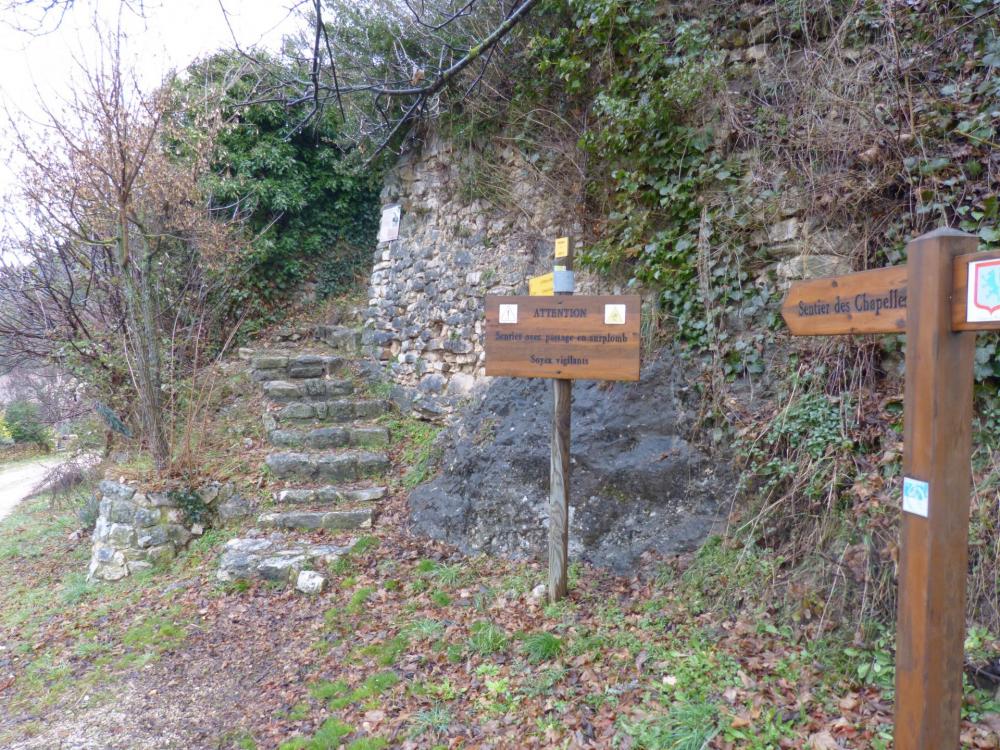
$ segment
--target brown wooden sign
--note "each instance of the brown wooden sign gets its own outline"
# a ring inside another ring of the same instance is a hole
[[[907,324],[908,278],[907,266],[896,266],[834,277],[797,282],[792,285],[782,305],[782,316],[793,335],[832,335],[905,333]],[[950,299],[952,331],[1000,330],[1000,252],[961,254],[952,261]]]
[[[975,331],[1000,329],[1000,253],[975,253],[977,237],[944,228],[917,238],[908,244],[908,265],[793,284],[781,311],[793,334],[805,335],[900,332],[906,334],[903,479],[901,489],[901,539],[896,650],[896,702],[894,742],[895,750],[949,750],[959,745],[968,544],[973,378]]]
[[[640,298],[636,296],[557,296],[550,297],[512,296],[486,296],[486,375],[496,376],[637,381],[640,373]]]
[[[793,284],[782,306],[782,315],[791,332],[796,335],[813,335],[902,333],[906,330],[907,274],[905,265],[835,277],[804,281]]]

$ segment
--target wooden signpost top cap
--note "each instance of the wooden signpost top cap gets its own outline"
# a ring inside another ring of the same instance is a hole
[[[936,240],[943,237],[956,238],[966,238],[978,242],[977,236],[963,231],[948,227],[941,227],[916,237],[907,244],[910,245],[930,240]]]

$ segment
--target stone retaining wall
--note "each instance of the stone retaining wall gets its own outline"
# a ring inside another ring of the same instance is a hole
[[[171,561],[194,538],[201,535],[210,524],[246,515],[249,504],[241,498],[232,484],[209,484],[196,491],[202,505],[199,522],[192,522],[187,512],[177,504],[176,497],[167,492],[141,492],[137,486],[105,480],[98,486],[99,513],[93,534],[93,545],[88,580],[116,581],[138,571]]]
[[[432,135],[420,150],[406,155],[387,177],[382,196],[383,205],[398,203],[402,210],[398,239],[378,245],[369,291],[369,306],[365,316],[364,344],[387,368],[392,381],[407,388],[416,408],[432,417],[471,392],[484,374],[483,326],[484,300],[486,294],[527,294],[527,278],[551,270],[554,238],[580,229],[571,223],[576,210],[566,196],[555,194],[516,150],[509,148],[490,154],[490,182],[502,181],[505,186],[504,194],[489,200],[469,194],[468,186],[477,178],[469,173],[482,166],[482,155],[454,148],[451,144]]]

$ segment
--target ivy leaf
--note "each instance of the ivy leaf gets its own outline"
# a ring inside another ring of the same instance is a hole
[[[1000,242],[1000,229],[994,226],[980,228],[979,236],[984,242],[993,244]]]

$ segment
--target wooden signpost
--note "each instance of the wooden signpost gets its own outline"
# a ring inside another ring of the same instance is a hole
[[[975,253],[978,239],[972,235],[942,228],[909,242],[907,265],[793,284],[782,307],[782,315],[794,335],[905,333],[907,337],[904,401],[904,447],[896,661],[895,750],[953,750],[959,746],[970,496],[973,366],[976,331],[1000,329],[1000,254]]]
[[[548,594],[552,602],[560,601],[567,593],[571,400],[573,379],[638,380],[640,365],[640,300],[638,296],[573,296],[572,243],[569,238],[560,238],[555,244],[553,273],[537,278],[546,280],[532,285],[532,294],[553,296],[486,296],[486,375],[553,378],[554,404],[550,470],[549,559]]]

